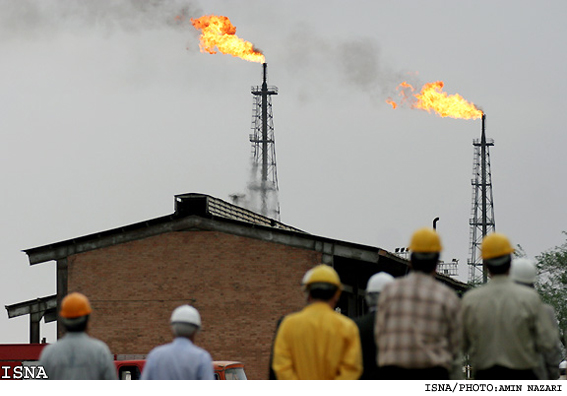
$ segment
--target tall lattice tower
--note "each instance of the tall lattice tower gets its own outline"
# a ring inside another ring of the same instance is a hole
[[[250,209],[255,210],[268,217],[280,220],[279,191],[277,174],[274,127],[271,96],[279,94],[276,86],[267,86],[267,64],[263,62],[263,82],[261,86],[253,86],[251,92],[254,98],[252,120],[253,133],[249,135],[252,146],[252,171],[251,180],[248,187],[250,195],[249,199]]]
[[[481,282],[486,283],[487,279],[487,273],[483,268],[481,254],[480,250],[483,237],[489,233],[495,231],[494,208],[493,204],[492,181],[490,166],[490,162],[489,147],[494,146],[494,140],[486,138],[485,126],[486,118],[484,113],[482,116],[481,138],[473,140],[474,151],[472,187],[472,212],[470,220],[470,258],[468,262],[469,266],[469,283]]]

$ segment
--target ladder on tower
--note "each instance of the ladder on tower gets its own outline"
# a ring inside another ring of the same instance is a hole
[[[473,164],[473,177],[471,181],[472,189],[472,202],[471,217],[469,221],[470,229],[469,238],[470,236],[469,257],[468,261],[469,269],[469,283],[473,283],[486,282],[486,274],[483,268],[481,254],[481,245],[483,237],[491,232],[495,231],[494,211],[489,148],[494,145],[494,140],[485,138],[485,115],[482,116],[482,132],[481,139],[477,139],[473,140],[474,151]]]

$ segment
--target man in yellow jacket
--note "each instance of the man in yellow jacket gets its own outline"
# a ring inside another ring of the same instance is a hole
[[[274,345],[274,353],[272,367],[279,380],[290,379],[319,380],[346,379],[357,380],[362,372],[362,357],[361,346],[358,328],[354,321],[334,310],[340,296],[342,288],[338,274],[332,267],[325,265],[319,265],[307,272],[303,279],[303,288],[307,298],[308,305],[300,311],[286,316],[279,327]]]

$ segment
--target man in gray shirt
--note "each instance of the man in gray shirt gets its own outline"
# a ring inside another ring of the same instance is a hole
[[[86,334],[89,316],[92,311],[88,298],[79,293],[71,293],[64,298],[61,305],[60,318],[66,330],[66,335],[55,343],[44,348],[40,357],[40,363],[44,368],[49,379],[60,380],[110,380],[117,379],[116,369],[113,362],[113,357],[107,345],[102,341],[92,338]]]
[[[555,342],[556,346],[552,349],[540,355],[540,365],[535,369],[535,373],[539,380],[555,380],[559,379],[559,365],[562,360],[562,347],[554,308],[551,305],[544,303],[543,308],[548,315],[550,320],[554,327],[558,336]],[[517,283],[534,289],[537,278],[537,269],[534,262],[526,258],[513,259],[510,272],[510,276],[513,281]]]
[[[468,353],[477,380],[534,380],[538,379],[535,373],[540,361],[540,354],[553,349],[558,335],[544,309],[539,295],[532,289],[514,283],[508,276],[511,264],[513,249],[507,237],[497,233],[491,233],[484,238],[482,244],[482,258],[491,278],[486,284],[468,291],[462,298],[464,339],[464,352]]]

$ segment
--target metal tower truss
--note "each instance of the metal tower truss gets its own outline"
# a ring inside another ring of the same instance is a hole
[[[252,127],[253,133],[249,135],[252,146],[252,171],[251,180],[248,187],[251,195],[250,199],[251,209],[259,211],[263,215],[280,221],[279,191],[277,173],[274,127],[271,96],[278,93],[277,87],[267,85],[267,64],[263,63],[263,84],[259,86],[253,86],[251,92],[254,97],[252,120]]]
[[[486,139],[485,130],[485,116],[483,113],[482,120],[482,125],[481,138],[473,140],[474,151],[473,166],[473,177],[471,181],[472,189],[472,210],[470,221],[470,245],[469,249],[470,257],[468,261],[469,269],[469,283],[484,283],[488,280],[486,272],[483,268],[480,248],[484,236],[491,232],[495,232],[495,225],[492,186],[492,179],[490,167],[490,160],[489,147],[494,145],[493,139]]]

